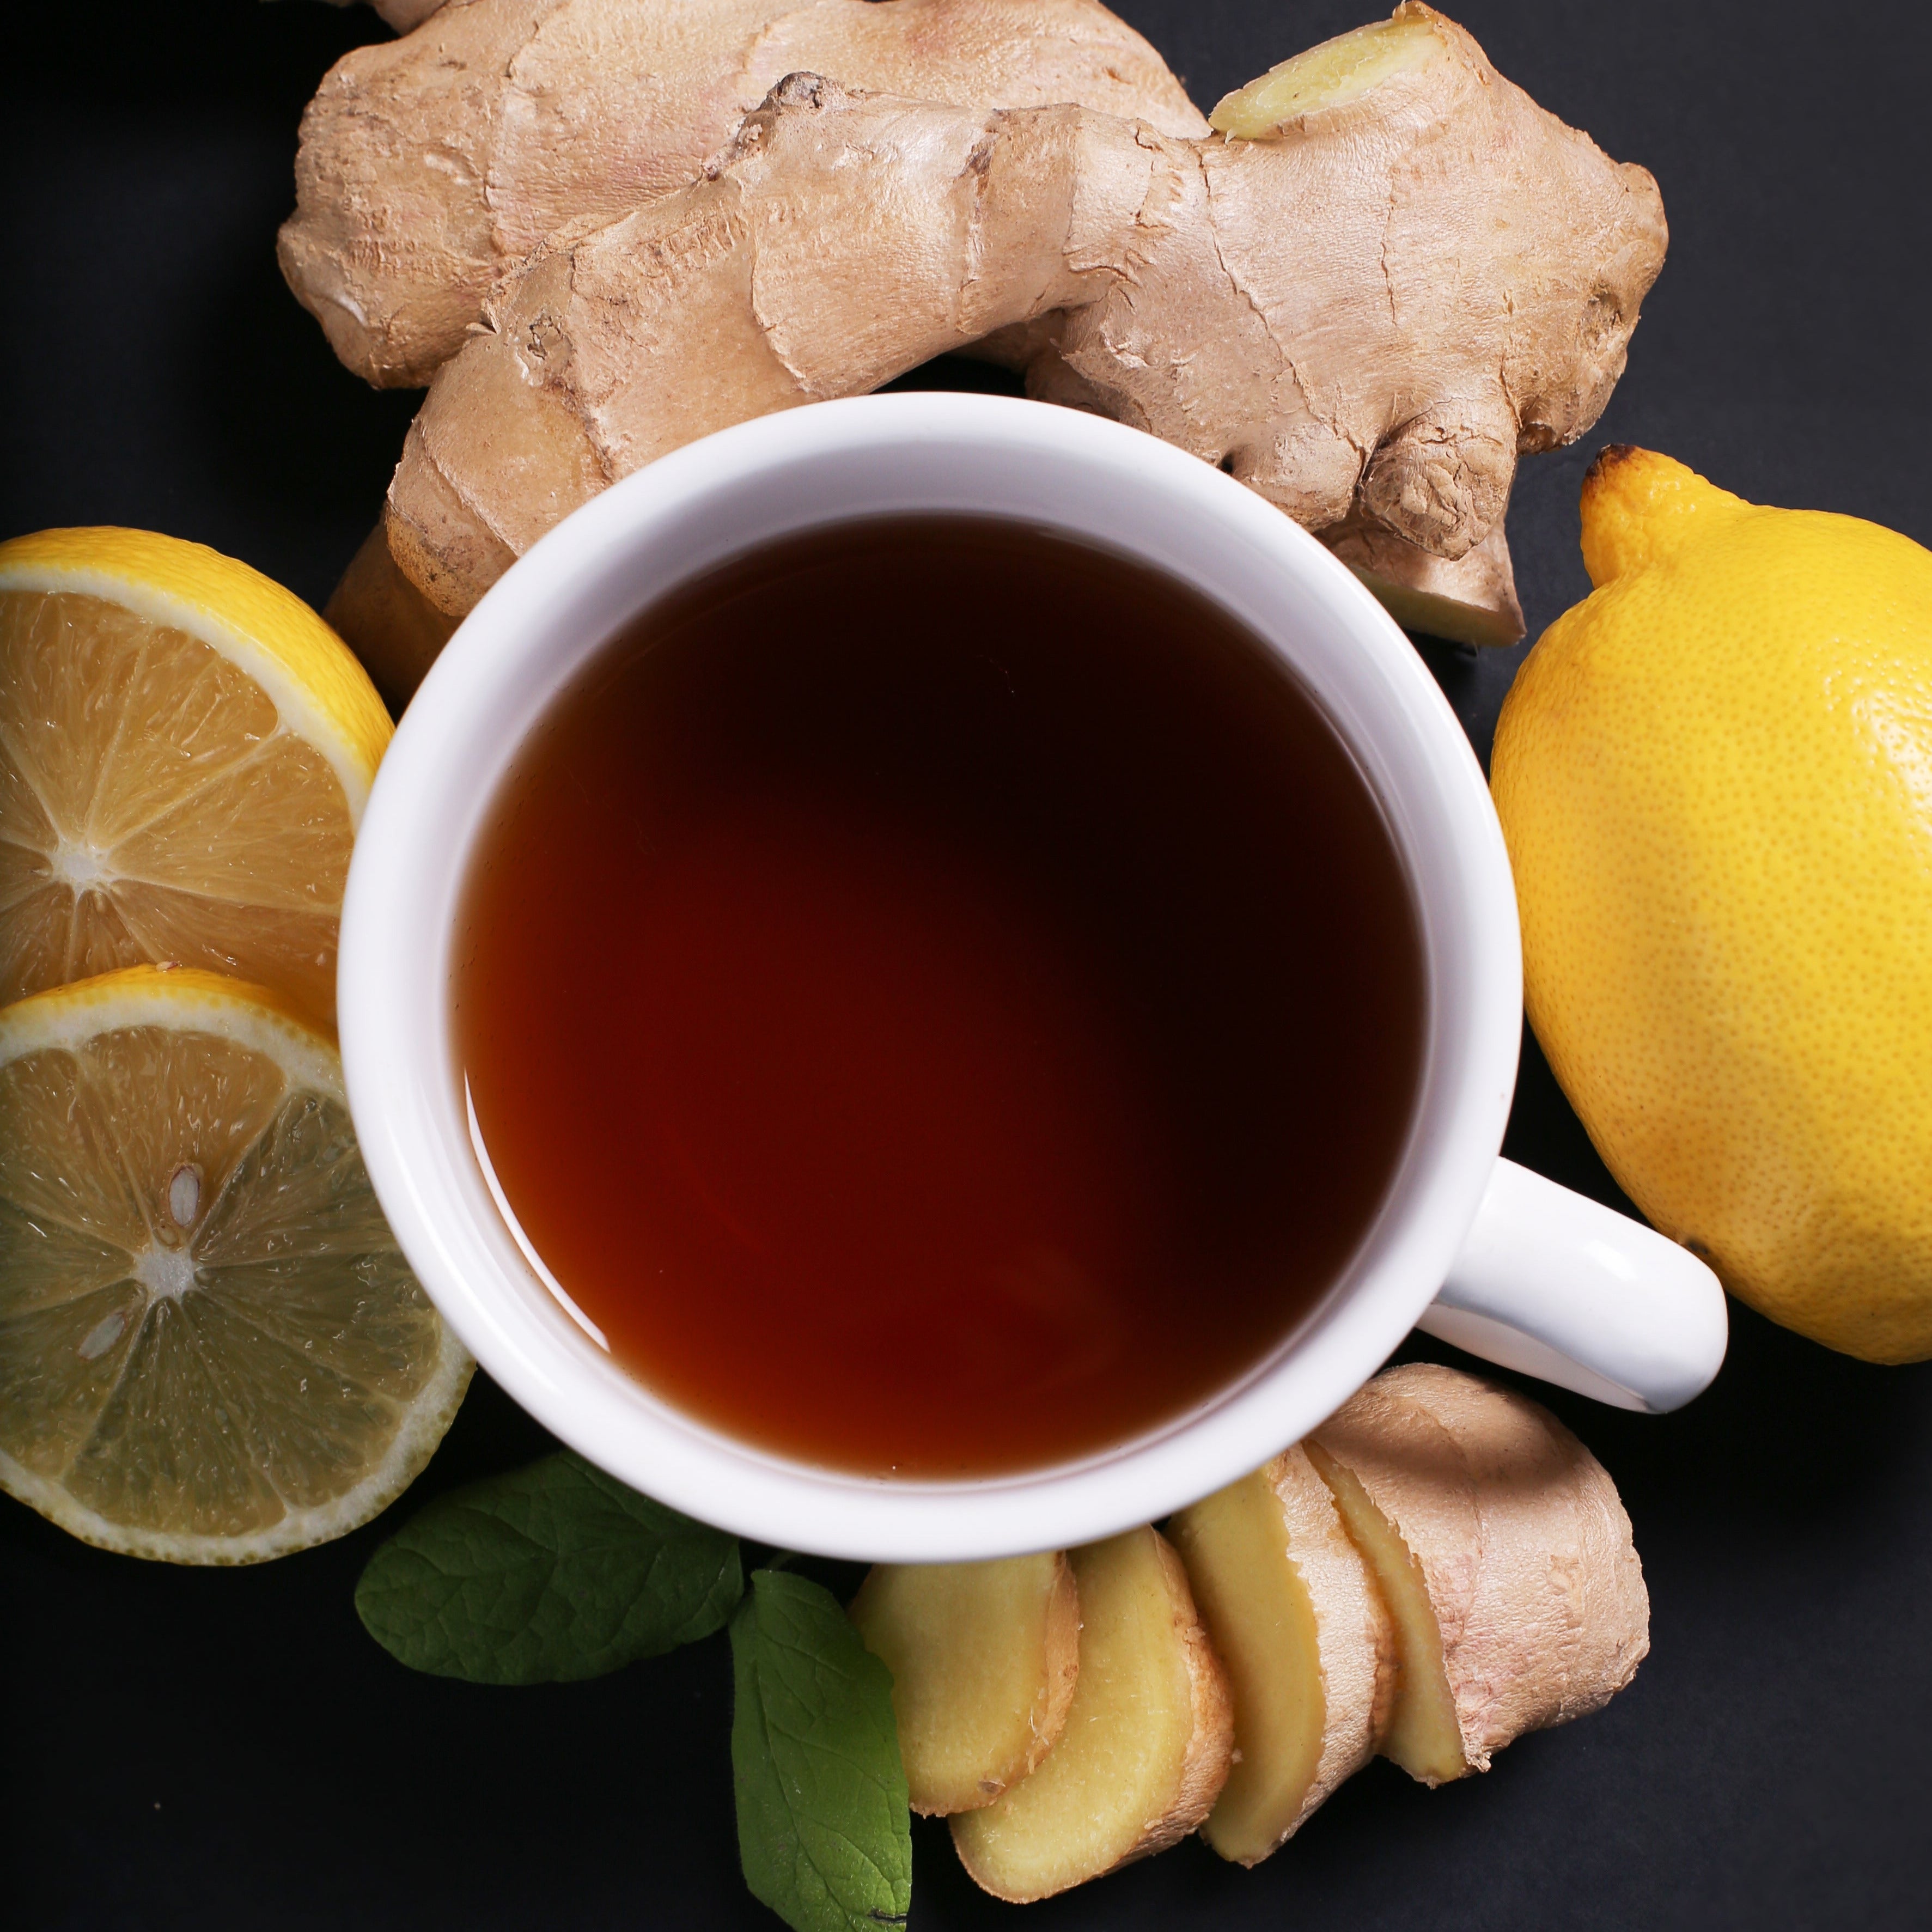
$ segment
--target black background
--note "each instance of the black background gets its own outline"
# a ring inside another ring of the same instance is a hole
[[[1430,1793],[1380,1762],[1349,1784],[1289,1846],[1252,1874],[1223,1865],[1197,1843],[1025,1912],[1036,1928],[1922,1927],[1932,1915],[1932,1368],[1875,1369],[1825,1352],[1736,1309],[1730,1362],[1713,1390],[1677,1417],[1640,1419],[1554,1396],[1622,1486],[1653,1596],[1654,1651],[1631,1689],[1599,1716],[1516,1744],[1487,1776]],[[98,1552],[0,1500],[0,1922],[27,1928],[775,1926],[737,1878],[728,1768],[728,1664],[722,1638],[584,1686],[494,1691],[410,1676],[364,1636],[351,1606],[354,1579],[392,1519],[323,1549],[248,1571],[173,1570]],[[0,76],[0,536],[55,524],[122,522],[202,540],[248,560],[319,604],[372,520],[416,396],[370,392],[338,367],[273,263],[301,106],[332,59],[383,28],[364,10],[243,0],[13,1]],[[1665,449],[1754,500],[1856,513],[1932,541],[1932,277],[1928,276],[1932,26],[1918,4],[1772,7],[1742,0],[1465,0],[1457,11],[1506,74],[1662,184],[1672,250],[1606,418],[1577,448],[1526,463],[1509,522],[1531,635],[1588,588],[1576,552],[1576,490],[1589,454],[1611,439]],[[1202,103],[1375,10],[1372,1],[1118,0]],[[1508,1151],[1626,1209],[1528,1042]],[[481,1378],[442,1450],[394,1520],[430,1493],[540,1452],[547,1439]],[[914,1928],[1013,1922],[962,1877],[940,1826],[917,1825]],[[1481,750],[1520,656],[1422,646]]]

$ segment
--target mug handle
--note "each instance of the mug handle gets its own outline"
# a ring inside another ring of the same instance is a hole
[[[1714,1272],[1689,1251],[1645,1225],[1509,1161],[1498,1158],[1473,1226],[1438,1295],[1417,1324],[1424,1331],[1484,1358],[1626,1409],[1662,1414],[1687,1403],[1713,1379],[1725,1355],[1729,1326],[1724,1293]]]

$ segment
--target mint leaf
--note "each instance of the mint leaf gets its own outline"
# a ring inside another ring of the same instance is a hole
[[[869,1932],[905,1922],[911,1898],[911,1857],[908,1800],[886,1666],[866,1650],[836,1601],[824,1588],[792,1574],[760,1570],[730,1623],[735,1694],[731,1744],[741,1862],[750,1890],[799,1932]]]
[[[402,1662],[418,1670],[491,1684],[518,1684],[592,1678],[708,1634],[723,1624],[743,1589],[736,1538],[692,1521],[630,1490],[567,1450],[436,1498],[374,1554],[357,1585],[356,1608],[369,1634]]]

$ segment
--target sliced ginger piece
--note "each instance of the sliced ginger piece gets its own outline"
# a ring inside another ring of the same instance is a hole
[[[1360,1481],[1312,1441],[1306,1446],[1312,1462],[1330,1486],[1342,1522],[1374,1576],[1390,1619],[1396,1660],[1395,1695],[1380,1750],[1418,1780],[1432,1786],[1459,1778],[1468,1769],[1456,1711],[1444,1666],[1441,1636],[1420,1565],[1386,1518],[1376,1509]]]
[[[1222,98],[1209,118],[1211,128],[1232,138],[1267,139],[1312,113],[1348,106],[1387,80],[1420,67],[1443,46],[1434,16],[1426,6],[1404,5],[1389,20],[1371,22],[1307,50]]]
[[[1037,1768],[990,1805],[953,1817],[951,1830],[963,1864],[984,1889],[1016,1904],[1042,1898],[1173,1845],[1207,1818],[1229,1772],[1233,1721],[1225,1676],[1196,1611],[1184,1567],[1171,1545],[1151,1528],[1142,1528],[1071,1553],[1080,1602],[1079,1669],[1064,1730]]]
[[[1432,1785],[1489,1768],[1492,1752],[1527,1731],[1561,1723],[1598,1708],[1628,1683],[1648,1650],[1648,1599],[1627,1516],[1603,1467],[1552,1414],[1516,1393],[1435,1364],[1411,1364],[1385,1372],[1360,1391],[1305,1446],[1334,1494],[1344,1522],[1377,1579],[1395,1626],[1398,1669],[1395,1703],[1382,1750],[1417,1779]]]
[[[1234,1764],[1202,1834],[1222,1857],[1251,1867],[1277,1849],[1340,1784],[1373,1756],[1394,1693],[1396,1655],[1390,1618],[1362,1557],[1342,1523],[1334,1496],[1299,1446],[1177,1516],[1168,1527],[1228,1678],[1234,1712]]]
[[[945,1815],[984,1807],[1037,1766],[1060,1733],[1072,1698],[1078,1665],[1080,1603],[1072,1568],[1064,1555],[1053,1552],[994,1562],[929,1565],[878,1564],[868,1573],[849,1612],[866,1645],[892,1672],[893,1706],[913,1810],[925,1815]]]

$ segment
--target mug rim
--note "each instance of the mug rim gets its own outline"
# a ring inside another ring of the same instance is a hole
[[[1208,464],[1138,430],[1052,404],[928,392],[842,400],[752,420],[686,446],[610,488],[549,532],[493,586],[446,646],[399,724],[367,806],[345,892],[338,964],[338,1022],[348,1096],[372,1184],[418,1280],[482,1367],[555,1436],[612,1475],[692,1516],[772,1545],[857,1560],[958,1561],[1071,1546],[1160,1517],[1244,1474],[1319,1424],[1378,1368],[1432,1299],[1472,1222],[1502,1143],[1520,1041],[1520,958],[1514,886],[1488,788],[1460,723],[1409,642],[1352,572],[1280,510]],[[1423,1079],[1406,1148],[1378,1216],[1329,1291],[1268,1357],[1183,1417],[1070,1464],[957,1482],[869,1476],[812,1466],[733,1438],[656,1396],[580,1332],[585,1324],[521,1238],[472,1140],[448,1020],[449,938],[471,846],[507,763],[578,668],[648,603],[724,558],[815,524],[925,508],[1014,517],[1131,554],[1192,584],[1257,632],[1321,704],[1379,799],[1407,873],[1422,932],[1430,1005]]]

